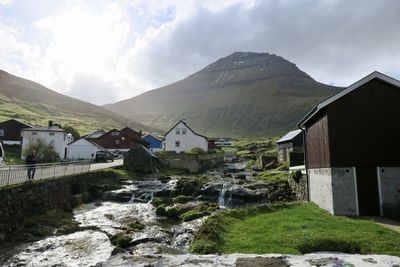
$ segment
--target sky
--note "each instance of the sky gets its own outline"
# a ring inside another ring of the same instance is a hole
[[[100,105],[126,99],[184,78],[222,57],[237,51],[273,53],[286,58],[320,82],[340,86],[346,86],[377,70],[400,80],[400,1],[396,0],[197,0],[124,0],[117,1],[103,0],[0,0],[0,69],[40,83],[58,92]]]

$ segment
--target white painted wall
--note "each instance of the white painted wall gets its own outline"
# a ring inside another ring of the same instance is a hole
[[[175,151],[178,153],[183,151],[186,152],[190,150],[195,147],[201,147],[204,151],[208,151],[208,142],[206,138],[199,136],[195,134],[181,122],[175,126],[175,128],[170,131],[165,137],[165,151]],[[182,129],[186,129],[186,134],[182,134]],[[179,141],[180,143],[179,147],[176,146],[176,141]],[[180,134],[177,134],[176,131],[177,127],[180,131]]]
[[[64,154],[67,147],[68,143],[72,141],[68,139],[67,134],[66,132],[52,131],[34,131],[28,130],[30,131],[21,131],[21,134],[23,138],[22,149],[22,151],[24,151],[26,147],[30,142],[36,138],[40,137],[45,139],[47,143],[53,141],[55,151],[57,152],[60,158],[60,159],[64,159]],[[25,159],[25,155],[22,154],[20,158]],[[54,133],[54,135],[50,135],[50,133]]]
[[[72,160],[85,159],[95,159],[96,153],[97,151],[101,150],[101,148],[97,146],[83,138],[82,138],[68,145],[68,159]]]

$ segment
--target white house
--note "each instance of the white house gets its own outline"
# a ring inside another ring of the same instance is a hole
[[[193,148],[198,147],[204,150],[204,151],[208,151],[208,141],[207,137],[198,134],[189,127],[184,120],[181,120],[165,134],[165,150],[168,151],[185,152],[189,151]]]
[[[104,150],[104,148],[103,148],[86,137],[83,137],[69,144],[68,145],[68,159],[72,160],[91,159],[95,159],[96,153],[97,151]]]
[[[61,159],[67,159],[67,146],[73,139],[72,135],[65,132],[64,130],[57,126],[54,126],[50,120],[49,126],[35,126],[31,128],[21,129],[22,143],[22,153],[21,158],[25,160],[25,156],[23,153],[25,149],[29,144],[31,142],[37,138],[42,138],[48,143],[53,142],[54,149],[58,154]]]

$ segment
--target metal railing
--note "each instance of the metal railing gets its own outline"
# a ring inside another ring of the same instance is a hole
[[[32,173],[34,169],[33,180],[38,180],[64,176],[73,174],[77,174],[86,172],[90,172],[91,161],[75,161],[77,162],[53,163],[49,164],[23,165],[16,165],[6,166],[0,167],[0,187],[3,186],[21,183],[28,181],[28,171],[30,168]]]

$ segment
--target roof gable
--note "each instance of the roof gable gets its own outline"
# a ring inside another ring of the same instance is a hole
[[[306,122],[317,114],[321,110],[330,104],[350,93],[367,83],[374,79],[378,79],[388,83],[399,88],[400,88],[400,81],[379,72],[375,71],[374,72],[370,74],[358,81],[354,83],[345,89],[338,93],[330,97],[323,101],[312,109],[309,113],[307,113],[305,117],[302,118],[298,124],[298,126],[303,126]]]
[[[188,129],[195,135],[202,137],[206,139],[209,139],[206,136],[202,135],[201,135],[197,133],[188,126],[185,121],[181,120],[179,121],[164,135],[165,137],[174,129],[180,124],[183,124]]]
[[[160,141],[160,142],[165,140],[163,140],[163,139],[151,134],[147,134],[143,136],[144,141],[147,137],[151,137]]]

